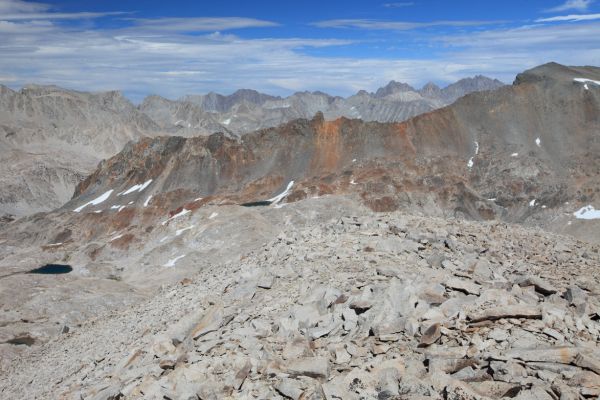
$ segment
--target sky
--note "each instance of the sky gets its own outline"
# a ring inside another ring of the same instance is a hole
[[[362,89],[372,91],[393,79],[419,87],[429,81],[444,85],[465,77],[481,74],[510,83],[518,72],[551,61],[572,65],[600,65],[600,0],[419,0],[405,1],[347,0],[259,1],[105,0],[101,1],[69,0],[34,2],[19,0],[0,0],[0,84],[17,89],[28,84],[52,84],[72,89],[88,91],[121,90],[133,101],[140,102],[146,95],[155,94],[174,99],[187,94],[200,94],[212,91],[229,94],[240,88],[249,88],[275,95],[286,95],[305,90],[348,96]]]

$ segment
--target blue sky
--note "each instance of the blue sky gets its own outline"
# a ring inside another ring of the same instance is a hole
[[[600,0],[505,0],[501,2],[479,0],[347,1],[193,1],[165,0],[77,1],[71,0],[36,2],[17,0],[0,0],[0,83],[17,88],[29,83],[52,84],[80,90],[120,90],[137,102],[150,93],[176,98],[186,94],[214,91],[227,94],[239,88],[252,88],[272,94],[285,95],[302,90],[320,90],[339,95],[350,95],[360,89],[373,90],[393,79],[419,86],[430,80],[442,85],[467,76],[482,74],[511,82],[517,72],[546,62],[555,61],[571,65],[600,65]]]

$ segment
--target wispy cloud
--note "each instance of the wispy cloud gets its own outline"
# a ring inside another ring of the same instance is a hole
[[[40,3],[32,3],[19,0],[0,0],[0,20],[5,21],[57,20],[64,19],[90,19],[108,16],[127,14],[123,12],[87,12],[67,13],[53,12],[49,5]]]
[[[583,15],[574,15],[558,16],[547,18],[537,19],[536,22],[576,22],[596,20],[600,19],[600,14],[587,14]]]
[[[213,18],[209,17],[202,17],[198,18],[166,18],[144,19],[130,19],[136,27],[151,30],[155,30],[161,32],[213,32],[247,28],[266,27],[274,27],[280,25],[274,22],[250,18],[236,17]]]
[[[589,7],[595,0],[567,0],[562,4],[544,11],[549,12],[562,12],[572,10],[587,11]]]
[[[413,6],[416,3],[412,2],[392,2],[390,3],[385,3],[384,2],[383,7],[388,8],[401,8]]]
[[[50,6],[46,4],[37,3],[31,2],[27,2],[19,0],[0,0],[0,13],[4,14],[15,13],[33,13],[40,12],[48,10]]]
[[[478,26],[478,30],[462,29],[443,34],[412,35],[419,45],[432,50],[424,57],[388,52],[361,54],[354,46],[366,46],[349,40],[326,38],[327,30],[312,38],[246,38],[240,33],[218,33],[244,28],[275,26],[273,22],[240,17],[224,18],[189,18],[119,19],[118,28],[99,28],[95,25],[71,23],[66,25],[52,19],[29,19],[3,20],[3,11],[13,14],[53,14],[48,6],[11,0],[0,1],[0,39],[0,82],[16,87],[29,83],[52,84],[80,90],[99,90],[120,89],[136,100],[148,94],[159,94],[173,99],[186,94],[213,91],[228,93],[240,88],[249,87],[269,93],[285,95],[298,90],[323,90],[333,94],[348,95],[360,89],[373,90],[392,79],[418,85],[427,81],[450,82],[473,74],[485,74],[510,82],[516,73],[533,66],[550,61],[572,64],[600,65],[600,23],[595,21],[562,24],[541,24],[511,28],[485,21],[385,22],[395,25],[382,25],[372,20],[349,20],[331,25],[367,29],[411,30],[432,26]],[[393,45],[404,38],[386,32],[378,46]]]
[[[395,30],[399,31],[412,30],[422,28],[441,26],[450,27],[457,27],[480,26],[498,24],[506,21],[477,21],[471,20],[457,21],[442,21],[420,22],[388,21],[365,19],[334,19],[315,22],[311,25],[323,28],[352,28],[374,30]]]

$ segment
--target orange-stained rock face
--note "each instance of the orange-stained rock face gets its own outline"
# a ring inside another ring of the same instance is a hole
[[[332,121],[319,120],[315,124],[314,144],[313,145],[315,150],[311,162],[311,171],[314,173],[319,173],[335,171],[339,168],[344,150],[342,137],[342,119]]]

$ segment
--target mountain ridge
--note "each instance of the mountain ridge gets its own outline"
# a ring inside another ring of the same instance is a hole
[[[161,134],[184,136],[206,135],[219,131],[233,137],[262,128],[272,127],[297,118],[311,118],[321,110],[329,120],[344,115],[349,117],[378,120],[403,120],[409,117],[441,106],[443,101],[420,98],[418,93],[412,93],[410,98],[374,99],[372,95],[344,98],[330,96],[321,92],[299,92],[287,98],[267,95],[250,89],[241,89],[228,96],[213,93],[188,100],[171,100],[157,96],[149,96],[136,107],[119,91],[111,91],[90,93],[60,88],[56,86],[30,84],[17,91],[4,87],[0,88],[0,161],[0,210],[0,215],[26,215],[33,212],[50,210],[61,205],[70,198],[74,185],[95,168],[98,162],[119,152],[128,141]],[[227,110],[221,113],[212,111]]]

